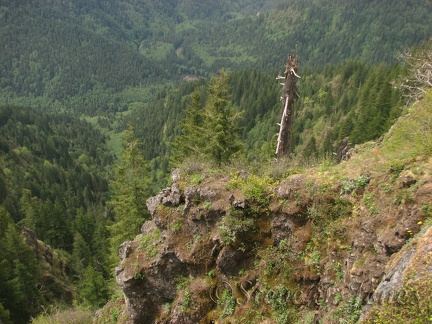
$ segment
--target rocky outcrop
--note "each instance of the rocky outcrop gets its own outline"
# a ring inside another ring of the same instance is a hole
[[[35,232],[23,226],[21,233],[25,239],[28,245],[32,248],[37,260],[39,268],[41,272],[41,277],[37,288],[40,289],[44,297],[48,301],[53,303],[57,302],[53,298],[55,291],[55,296],[64,302],[71,302],[76,297],[76,293],[69,278],[72,272],[68,261],[65,257],[50,246],[38,239]]]
[[[426,215],[423,210],[431,201],[431,177],[424,173],[406,172],[388,182],[389,172],[372,174],[368,181],[349,191],[340,189],[345,185],[361,182],[337,179],[330,182],[312,174],[295,174],[263,192],[268,199],[257,199],[258,186],[244,174],[234,179],[218,175],[207,176],[199,185],[188,185],[187,178],[177,174],[172,185],[147,202],[152,218],[143,225],[141,232],[133,241],[124,243],[120,249],[121,264],[116,270],[116,279],[124,293],[128,315],[132,323],[211,323],[228,321],[229,316],[255,322],[246,314],[259,313],[271,324],[275,318],[289,318],[291,313],[328,323],[349,316],[359,316],[364,305],[364,312],[402,287],[408,278],[409,269],[425,268],[424,273],[430,273],[432,268],[431,248],[431,231],[423,226]]]
[[[132,322],[137,323],[151,323],[154,319],[161,305],[174,299],[176,295],[176,279],[179,275],[186,274],[186,266],[168,247],[161,237],[158,241],[158,236],[153,236],[151,241],[147,241],[150,247],[141,245],[143,241],[138,240],[123,243],[119,254],[123,261],[122,266],[116,268],[116,279],[124,293],[127,308]],[[143,227],[141,238],[148,235],[152,236],[157,229],[155,222],[146,222]],[[130,260],[131,253],[136,260]],[[157,258],[151,256],[156,253]],[[152,249],[156,249],[156,252],[152,252]]]
[[[407,303],[410,294],[416,295],[416,299],[421,298],[421,294],[426,292],[417,291],[416,282],[422,284],[429,282],[429,286],[431,286],[430,282],[432,277],[432,228],[430,227],[421,232],[400,251],[392,256],[386,267],[385,273],[381,281],[368,300],[363,310],[361,319],[368,319],[372,310],[379,314],[380,310],[388,305],[395,305],[402,308],[404,303]],[[430,296],[430,290],[425,293]]]

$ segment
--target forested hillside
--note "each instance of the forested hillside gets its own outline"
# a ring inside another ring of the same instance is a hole
[[[246,2],[240,7],[233,2],[214,2],[188,1],[180,2],[174,1],[161,3],[150,1],[134,1],[125,3],[92,1],[65,1],[49,3],[42,1],[3,1],[0,5],[0,39],[4,46],[1,57],[0,86],[3,101],[26,97],[24,103],[33,102],[38,98],[38,102],[61,105],[79,112],[105,114],[111,111],[125,110],[124,104],[131,101],[126,96],[131,93],[122,94],[122,89],[135,88],[133,92],[141,101],[148,99],[147,91],[142,90],[151,84],[162,83],[172,80],[179,80],[183,73],[195,73],[200,66],[194,66],[193,60],[175,54],[183,37],[196,24],[204,25],[209,18],[216,23],[221,21],[223,15],[230,11],[237,11],[261,6],[252,1]],[[202,75],[212,71],[200,69]],[[203,10],[196,10],[197,6]]]
[[[336,151],[338,143],[345,137],[349,137],[352,145],[379,138],[388,129],[400,114],[402,103],[400,89],[391,85],[399,83],[405,72],[400,66],[374,65],[352,61],[343,64],[327,65],[320,74],[306,68],[298,85],[299,98],[296,107],[293,130],[294,153],[304,158],[314,158],[327,156]],[[275,79],[276,73],[266,73],[251,69],[231,72],[227,81],[231,103],[236,106],[242,113],[239,123],[240,128],[239,137],[245,143],[244,152],[248,160],[265,160],[273,156],[276,145],[277,124],[280,120],[281,108],[280,100],[281,86]],[[191,95],[195,88],[202,92],[201,103],[206,101],[205,90],[208,86],[202,80],[195,83],[186,83],[148,105],[134,109],[123,121],[134,125],[138,138],[148,138],[148,151],[152,146],[156,149],[148,152],[150,157],[172,151],[169,143],[182,131],[178,121],[184,118],[184,111],[192,99]],[[153,107],[157,114],[150,115]],[[155,124],[163,126],[159,128],[151,127]]]
[[[114,292],[113,269],[118,263],[118,247],[122,242],[133,239],[149,216],[145,201],[168,184],[171,170],[176,167],[199,167],[202,162],[215,169],[230,170],[244,169],[258,171],[272,166],[281,111],[281,86],[275,76],[283,74],[287,54],[292,51],[299,56],[297,99],[294,112],[292,165],[313,165],[322,161],[332,164],[339,142],[347,137],[351,146],[380,138],[406,109],[404,91],[413,84],[407,83],[420,54],[431,47],[432,23],[432,4],[428,1],[396,1],[236,0],[222,1],[176,0],[162,1],[140,0],[120,1],[78,0],[6,0],[0,2],[0,227],[0,303],[0,320],[4,323],[25,323],[43,311],[47,315],[72,305],[83,311],[85,317],[105,303]],[[405,51],[410,54],[398,61],[396,55]],[[199,183],[203,180],[198,176],[193,182]]]
[[[185,74],[205,76],[222,68],[258,68],[264,71],[273,71],[283,64],[288,51],[295,49],[299,54],[302,66],[320,70],[327,62],[336,63],[352,58],[374,63],[395,61],[395,54],[428,38],[431,33],[432,23],[430,2],[401,1],[397,4],[392,1],[292,1],[276,7],[281,1],[174,1],[160,3],[151,1],[109,2],[91,1],[66,1],[49,3],[39,1],[3,1],[0,5],[0,41],[4,45],[0,59],[0,87],[3,101],[26,103],[42,102],[90,114],[124,111],[134,102],[143,102],[153,98],[154,91],[149,91],[149,86],[179,80]]]
[[[0,147],[1,221],[2,225],[1,276],[2,287],[0,295],[0,304],[12,313],[10,317],[16,323],[25,322],[29,316],[39,312],[41,306],[60,301],[71,303],[73,299],[82,298],[91,304],[103,301],[108,295],[96,297],[98,293],[84,291],[88,285],[93,285],[95,280],[109,278],[111,274],[107,243],[107,221],[105,203],[107,199],[108,183],[108,167],[113,161],[113,156],[105,147],[106,137],[87,122],[65,113],[57,114],[46,112],[39,108],[32,108],[13,106],[0,106]],[[61,253],[51,252],[36,242],[36,237]],[[17,229],[25,232],[26,241],[31,247],[25,246],[13,224],[17,224]],[[92,277],[85,271],[93,271],[97,270]],[[36,255],[28,256],[32,248]],[[62,273],[57,276],[50,273]],[[8,322],[6,316],[1,319]]]

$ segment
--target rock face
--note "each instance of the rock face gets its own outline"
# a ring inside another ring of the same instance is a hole
[[[362,319],[367,318],[371,309],[377,308],[386,303],[394,303],[401,302],[408,290],[403,291],[405,287],[409,287],[418,282],[430,282],[432,275],[432,227],[429,228],[422,231],[408,244],[398,253],[394,254],[386,267],[385,274],[365,306],[363,310]]]
[[[124,293],[127,312],[131,323],[207,323],[230,322],[230,318],[252,323],[293,322],[301,317],[307,318],[310,323],[320,320],[324,323],[330,323],[349,316],[366,316],[370,308],[403,287],[409,275],[416,269],[417,276],[425,277],[432,274],[432,229],[428,230],[423,223],[432,211],[430,207],[432,178],[426,173],[405,172],[388,182],[389,171],[370,175],[370,181],[362,182],[355,179],[325,181],[311,174],[293,174],[277,185],[260,186],[261,180],[245,174],[232,178],[208,174],[199,185],[188,185],[187,178],[175,173],[173,185],[146,202],[153,219],[144,224],[140,234],[133,241],[123,243],[120,249],[121,264],[116,269],[116,279]],[[348,189],[344,188],[355,183],[357,187]],[[353,313],[347,314],[349,308]]]

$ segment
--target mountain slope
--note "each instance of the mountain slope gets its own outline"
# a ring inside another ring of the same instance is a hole
[[[66,113],[48,112],[44,109],[13,106],[0,106],[0,239],[2,248],[0,255],[0,321],[7,323],[28,323],[30,316],[36,316],[46,306],[56,304],[71,304],[73,300],[87,301],[90,305],[105,302],[107,296],[104,278],[110,278],[108,251],[108,234],[105,227],[108,220],[105,205],[108,193],[108,167],[114,160],[105,145],[106,137],[90,123]],[[93,278],[88,275],[88,268],[93,269]],[[86,285],[92,287],[85,292]],[[96,291],[95,282],[99,285]]]
[[[127,88],[143,101],[149,98],[141,89],[155,84],[179,79],[184,74],[207,75],[223,67],[235,69],[253,66],[265,70],[273,70],[283,62],[288,51],[296,49],[304,66],[322,66],[327,63],[353,58],[374,62],[394,60],[395,54],[430,37],[432,30],[432,5],[428,2],[400,1],[396,3],[388,1],[338,1],[334,2],[296,1],[277,7],[280,1],[230,1],[216,2],[184,1],[156,2],[147,0],[122,2],[110,1],[3,1],[0,5],[0,41],[4,46],[0,60],[0,87],[3,100],[15,101],[19,97],[27,98],[29,103],[35,102],[35,97],[51,105],[56,101],[73,109],[89,113],[124,110],[131,103],[121,91]]]

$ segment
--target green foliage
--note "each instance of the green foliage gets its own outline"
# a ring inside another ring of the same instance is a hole
[[[224,289],[218,301],[218,305],[221,309],[221,316],[222,318],[230,316],[234,313],[236,306],[236,298],[234,297],[230,289]]]
[[[72,309],[50,308],[42,314],[31,320],[31,324],[61,324],[65,323],[74,324],[92,324],[92,313],[88,310],[77,308]]]
[[[144,235],[141,236],[140,242],[138,248],[139,251],[144,251],[146,254],[147,261],[148,260],[156,256],[158,252],[158,250],[155,244],[158,240],[160,240],[161,235],[161,231],[159,229],[155,229],[152,233]]]
[[[432,139],[432,132],[429,126],[432,122],[432,116],[430,113],[430,108],[432,105],[432,91],[430,90],[424,94],[423,100],[410,108],[410,113],[400,118],[397,124],[389,134],[387,139],[383,147],[384,153],[389,154],[398,155],[398,159],[409,158],[419,155],[432,156],[432,147],[431,143]]]
[[[177,284],[176,286],[177,290],[181,291],[185,289],[189,284],[189,278],[183,276],[179,276],[178,278],[177,276]]]
[[[111,234],[111,246],[113,255],[117,255],[118,246],[126,240],[131,239],[138,234],[140,228],[144,222],[149,216],[146,206],[146,200],[150,195],[148,174],[147,163],[143,157],[139,142],[134,136],[132,127],[125,131],[125,137],[123,145],[124,148],[122,153],[121,164],[117,165],[114,178],[110,184],[113,193],[109,204],[113,209],[115,221],[107,227]]]
[[[352,204],[349,199],[338,197],[329,201],[321,201],[313,203],[308,209],[308,218],[312,220],[315,225],[322,228],[326,226],[330,223],[340,218],[349,216],[352,212]]]
[[[344,277],[344,273],[342,268],[342,264],[338,261],[333,264],[332,264],[331,268],[335,271],[336,279],[339,283],[340,282],[342,281]]]
[[[338,143],[348,135],[351,143],[359,143],[381,136],[401,113],[398,89],[389,88],[390,82],[394,81],[397,74],[403,74],[398,66],[377,66],[351,61],[341,64],[327,66],[320,74],[309,70],[302,72],[302,81],[298,84],[301,97],[296,105],[293,129],[293,142],[296,154],[303,159],[317,161],[336,151]],[[228,80],[231,105],[241,107],[242,115],[238,124],[242,127],[240,137],[244,144],[247,161],[259,162],[268,161],[274,153],[275,140],[274,135],[277,131],[275,124],[279,121],[281,108],[278,100],[280,90],[274,80],[274,74],[251,70],[230,72]],[[174,141],[172,162],[175,166],[187,156],[193,155],[196,160],[201,147],[206,147],[208,143],[203,136],[206,131],[204,124],[205,115],[206,91],[210,87],[207,83],[194,93],[185,114],[184,124],[180,125],[183,131]],[[191,93],[189,88],[184,86],[169,93],[160,109],[169,111],[166,118],[180,116],[181,105],[185,102],[184,97]],[[157,123],[165,125],[164,136],[169,136],[170,129],[176,129],[175,123],[165,123],[161,120]],[[381,112],[372,114],[362,110],[375,105]],[[379,100],[375,92],[384,92]],[[364,131],[365,124],[374,131]],[[375,87],[374,93],[370,88]]]
[[[200,184],[204,180],[204,176],[200,173],[201,174],[194,174],[190,177],[190,181],[192,185],[196,186]]]
[[[0,320],[5,322],[24,323],[28,321],[30,317],[36,314],[39,306],[43,303],[43,299],[36,287],[40,279],[40,272],[37,266],[37,262],[32,250],[26,243],[14,225],[11,217],[4,208],[0,205],[0,223],[2,226],[0,229],[0,246],[2,247],[0,251],[0,281],[2,285],[0,292]]]
[[[192,293],[190,290],[186,290],[183,295],[184,295],[183,299],[181,303],[181,307],[180,308],[182,312],[186,312],[190,310],[190,308],[192,301]]]
[[[178,166],[182,162],[188,157],[191,156],[202,153],[202,149],[206,144],[203,134],[205,131],[205,116],[201,101],[201,89],[196,89],[190,96],[190,102],[184,111],[185,117],[180,123],[181,131],[181,135],[177,136],[172,144],[173,152],[171,159],[171,163]]]
[[[415,323],[427,323],[431,321],[431,312],[430,305],[432,305],[432,298],[430,292],[432,288],[432,281],[429,275],[421,280],[409,283],[399,292],[398,297],[388,302],[385,302],[381,305],[374,307],[363,322],[366,324],[376,323],[381,324],[386,324],[398,322]]]
[[[362,200],[365,205],[368,209],[371,214],[377,214],[380,212],[378,208],[375,203],[375,194],[376,193],[372,192],[364,195]]]
[[[141,92],[143,86],[153,85],[164,80],[173,80],[184,74],[205,76],[223,67],[235,69],[253,66],[260,69],[271,70],[285,60],[286,44],[295,44],[304,64],[313,67],[354,58],[369,62],[394,61],[395,52],[419,43],[431,35],[430,3],[422,2],[415,6],[401,1],[396,4],[389,2],[368,4],[351,1],[337,1],[323,5],[315,0],[302,1],[295,0],[266,15],[262,13],[273,8],[280,0],[261,2],[251,1],[198,2],[162,3],[151,1],[121,3],[111,2],[101,4],[67,1],[68,11],[58,4],[50,4],[37,0],[32,5],[40,8],[36,13],[28,3],[15,4],[8,0],[1,3],[1,42],[6,46],[0,61],[0,87],[5,97],[15,99],[20,96],[34,102],[66,103],[68,107],[93,114],[109,110],[113,112],[127,109],[128,100],[121,90]]]
[[[85,269],[91,264],[98,263],[97,270],[104,280],[112,274],[107,265],[107,234],[104,229],[106,220],[104,207],[108,185],[105,169],[112,159],[105,146],[106,137],[90,123],[68,113],[54,112],[49,109],[6,106],[0,106],[0,161],[3,171],[0,175],[0,189],[8,194],[1,199],[3,205],[22,228],[29,228],[34,231],[36,237],[69,257],[62,258],[62,267],[67,267],[70,271],[65,273],[63,269],[57,269],[57,251],[52,263],[39,261],[37,269],[31,265],[34,255],[29,256],[26,262],[20,261],[24,266],[20,272],[29,271],[38,283],[37,288],[44,287],[43,298],[34,293],[31,287],[35,287],[35,283],[29,283],[24,291],[17,289],[17,294],[22,292],[21,299],[31,298],[32,302],[24,307],[27,311],[21,312],[19,316],[35,316],[34,312],[44,303],[69,302],[72,283],[82,282]],[[10,313],[10,318],[14,318],[17,311],[0,302]],[[15,250],[8,249],[4,253],[11,253]],[[7,225],[1,224],[2,228],[6,229]],[[22,302],[16,302],[17,307]]]
[[[71,262],[72,266],[76,272],[76,273],[80,274],[84,273],[84,271],[89,265],[92,259],[91,256],[91,252],[86,242],[80,233],[76,232],[74,237],[73,250],[71,258]]]
[[[205,125],[211,133],[203,135],[207,141],[205,153],[209,155],[217,164],[227,163],[235,153],[239,151],[241,147],[238,137],[239,129],[238,124],[240,116],[235,107],[230,106],[230,102],[228,80],[228,73],[222,70],[218,77],[214,78],[210,84],[208,98],[205,108],[206,118],[206,123]]]
[[[95,309],[100,307],[108,301],[109,295],[109,291],[106,281],[100,272],[96,271],[96,269],[90,264],[85,270],[82,281],[79,286],[80,294],[84,301],[87,306]]]
[[[288,241],[284,239],[279,242],[277,246],[270,245],[263,251],[259,255],[259,260],[256,265],[258,267],[261,269],[265,276],[270,277],[276,277],[282,275],[286,279],[288,279],[292,270],[292,262],[297,258],[292,251]]]
[[[261,177],[251,174],[246,177],[242,177],[238,175],[231,176],[229,183],[226,185],[227,189],[240,189],[244,196],[247,201],[247,212],[249,215],[258,216],[258,217],[262,214],[268,214],[268,206],[270,201],[271,195],[269,189],[274,182],[268,177]]]
[[[167,142],[180,132],[178,122],[186,105],[185,97],[197,87],[195,82],[176,84],[180,75],[207,76],[223,68],[244,69],[229,77],[233,105],[243,108],[244,117],[240,122],[248,160],[266,160],[273,154],[275,127],[280,111],[278,99],[280,90],[274,79],[276,69],[280,69],[286,58],[285,44],[296,44],[303,67],[294,137],[295,145],[300,147],[296,153],[305,157],[321,156],[332,151],[339,140],[349,134],[355,144],[364,141],[364,135],[375,138],[398,116],[397,91],[389,88],[388,69],[382,69],[366,82],[369,67],[365,64],[347,60],[356,59],[369,64],[394,61],[394,53],[430,37],[430,4],[426,2],[413,6],[402,2],[395,5],[388,2],[369,4],[340,1],[323,5],[314,0],[303,1],[295,0],[267,14],[263,12],[274,8],[279,1],[256,2],[252,1],[215,3],[191,1],[186,3],[157,3],[153,1],[96,4],[67,1],[68,11],[59,5],[51,5],[39,0],[35,2],[40,10],[34,12],[28,3],[13,4],[9,0],[1,4],[4,52],[0,60],[0,85],[3,101],[46,106],[93,115],[105,115],[110,124],[118,114],[120,126],[132,122],[141,142],[146,143],[145,155],[148,160],[154,159],[161,172],[155,174],[159,184],[165,184]],[[354,126],[371,116],[373,125],[383,120],[383,125],[352,134]],[[111,132],[113,127],[98,117],[97,123]],[[363,107],[372,107],[375,113],[365,115]],[[372,94],[367,95],[365,89],[376,83]],[[322,73],[316,77],[306,67]],[[359,106],[360,92],[365,93]],[[141,53],[158,60],[148,60]]]
[[[370,180],[370,176],[365,174],[360,176],[356,179],[348,179],[350,180],[343,181],[342,186],[340,193],[341,195],[346,194],[351,194],[355,193],[357,189],[362,189],[368,184]]]
[[[50,112],[41,108],[36,108],[5,106],[0,106],[0,114],[2,118],[0,133],[4,141],[1,147],[2,168],[8,172],[4,174],[4,179],[8,196],[3,203],[16,221],[19,221],[31,213],[36,219],[31,220],[29,225],[33,228],[37,220],[36,202],[52,206],[44,206],[45,212],[53,208],[60,208],[65,215],[73,219],[77,209],[82,208],[86,209],[92,206],[97,206],[103,203],[107,185],[105,170],[106,165],[112,162],[112,158],[104,145],[106,137],[85,121],[65,113]],[[20,197],[26,195],[26,206],[21,206]],[[27,153],[22,154],[24,147]],[[84,154],[86,158],[80,159]],[[92,137],[92,141],[87,140]],[[38,236],[43,239],[42,235]]]
[[[180,219],[176,221],[173,226],[173,232],[175,233],[179,233],[181,231],[182,225],[183,220],[181,219]]]
[[[348,301],[336,309],[331,315],[332,320],[337,321],[341,323],[353,324],[358,323],[358,319],[359,319],[362,312],[362,300],[360,296],[352,296]]]
[[[432,205],[426,204],[428,205],[425,205],[421,206],[420,210],[421,214],[425,216],[427,218],[428,218],[432,219]]]
[[[200,95],[198,91],[194,92],[190,106],[186,110],[186,116],[182,123],[182,134],[173,142],[174,152],[174,163],[178,163],[193,155],[203,156],[209,158],[218,165],[224,164],[229,162],[234,154],[240,150],[241,146],[238,136],[239,130],[238,124],[240,116],[235,107],[231,106],[228,88],[228,74],[222,70],[219,75],[211,79],[207,93],[207,99],[203,108],[200,107]]]
[[[118,289],[111,297],[110,301],[101,309],[97,313],[97,317],[93,313],[92,319],[92,323],[105,324],[109,324],[107,323],[113,324],[121,322],[121,318],[124,313],[125,309],[123,293]]]
[[[242,210],[232,209],[224,216],[223,216],[218,228],[218,233],[223,243],[227,245],[235,243],[240,236],[252,232],[255,228],[255,223],[254,219],[245,216]]]
[[[271,195],[268,191],[270,187],[270,180],[267,178],[260,177],[252,175],[247,178],[243,187],[242,191],[246,199],[250,200],[252,203],[256,203],[261,207],[268,207]]]
[[[275,314],[276,323],[280,324],[289,323],[295,322],[296,318],[295,313],[290,307],[287,301],[287,296],[289,296],[290,292],[288,289],[280,285],[274,292],[271,296],[269,301],[272,308]]]
[[[302,61],[300,95],[295,113],[294,140],[296,157],[317,160],[334,150],[341,139],[349,135],[351,144],[378,138],[387,131],[400,112],[399,90],[392,87],[396,75],[405,73],[399,66],[369,65],[393,61],[394,52],[420,42],[431,35],[431,3],[425,2],[415,4],[389,1],[370,3],[343,1],[327,2],[294,0],[279,7],[277,11],[263,14],[266,9],[274,8],[278,1],[200,1],[164,2],[67,1],[63,3],[5,0],[0,5],[0,41],[4,45],[0,61],[0,178],[0,283],[0,318],[2,322],[26,322],[44,301],[34,287],[40,274],[34,263],[34,257],[14,226],[18,223],[35,231],[37,238],[70,255],[71,272],[87,305],[97,308],[106,298],[107,292],[102,287],[112,272],[109,267],[107,237],[111,234],[111,255],[115,255],[120,242],[136,235],[142,223],[148,216],[145,206],[146,197],[166,183],[169,155],[173,155],[174,164],[188,156],[218,164],[231,162],[244,153],[247,161],[258,164],[271,158],[273,153],[275,126],[280,114],[279,87],[274,78],[286,57],[286,44],[298,44],[297,50]],[[431,96],[430,91],[390,133],[383,147],[388,153],[403,154],[402,158],[431,154],[430,117]],[[220,230],[227,245],[256,228],[252,217],[267,212],[269,199],[267,178],[251,177],[239,185],[249,204],[246,211],[230,211],[222,220]],[[341,199],[311,206],[309,216],[317,223],[350,215],[351,203]],[[108,207],[108,174],[113,158],[106,145],[110,136],[110,149],[114,150],[117,136],[128,123],[135,125],[136,134],[125,142],[120,164],[115,168]],[[222,68],[247,70],[221,74],[209,80],[176,83],[180,75],[207,76]],[[343,184],[343,192],[349,194],[367,183],[358,179]],[[363,202],[372,213],[377,211],[373,197],[366,195]],[[278,178],[286,175],[288,168],[282,166],[273,172]],[[171,148],[166,144],[178,134],[180,140]],[[155,256],[158,250],[153,245],[147,256]],[[344,61],[348,58],[356,58],[368,63]],[[8,106],[5,102],[16,103],[20,106]],[[199,183],[202,179],[195,177],[192,182]],[[178,120],[184,115],[184,122],[179,125]],[[429,217],[427,207],[421,212]]]
[[[307,69],[303,72],[299,88],[300,97],[296,105],[293,129],[293,146],[295,155],[300,159],[315,163],[324,158],[328,158],[328,163],[332,163],[331,156],[343,138],[348,137],[351,144],[377,138],[386,132],[402,111],[399,91],[388,84],[394,82],[398,74],[404,74],[400,67],[381,65],[377,66],[353,61],[339,64],[329,65],[322,71],[318,72]],[[207,82],[187,83],[165,93],[152,104],[131,112],[126,119],[138,129],[137,135],[147,143],[151,143],[151,147],[146,148],[146,156],[153,157],[166,151],[170,153],[170,161],[173,166],[180,166],[184,160],[191,162],[190,157],[197,161],[217,162],[210,157],[209,139],[205,136],[209,127],[205,127],[206,113],[206,104],[209,100],[210,90],[214,78]],[[242,113],[238,121],[240,139],[244,149],[235,154],[235,162],[245,157],[247,162],[261,164],[273,158],[276,142],[277,123],[280,119],[280,89],[274,79],[275,72],[269,73],[250,69],[230,72],[228,79],[228,89],[229,107],[239,107]],[[373,105],[377,111],[372,114],[363,110]],[[165,142],[171,139],[171,145],[167,147]],[[379,100],[376,92],[383,93]],[[155,125],[160,125],[157,131],[153,130]],[[215,134],[215,128],[211,126],[211,131]],[[368,127],[374,130],[363,131]],[[152,114],[153,110],[161,113]],[[178,122],[185,114],[182,122]]]

